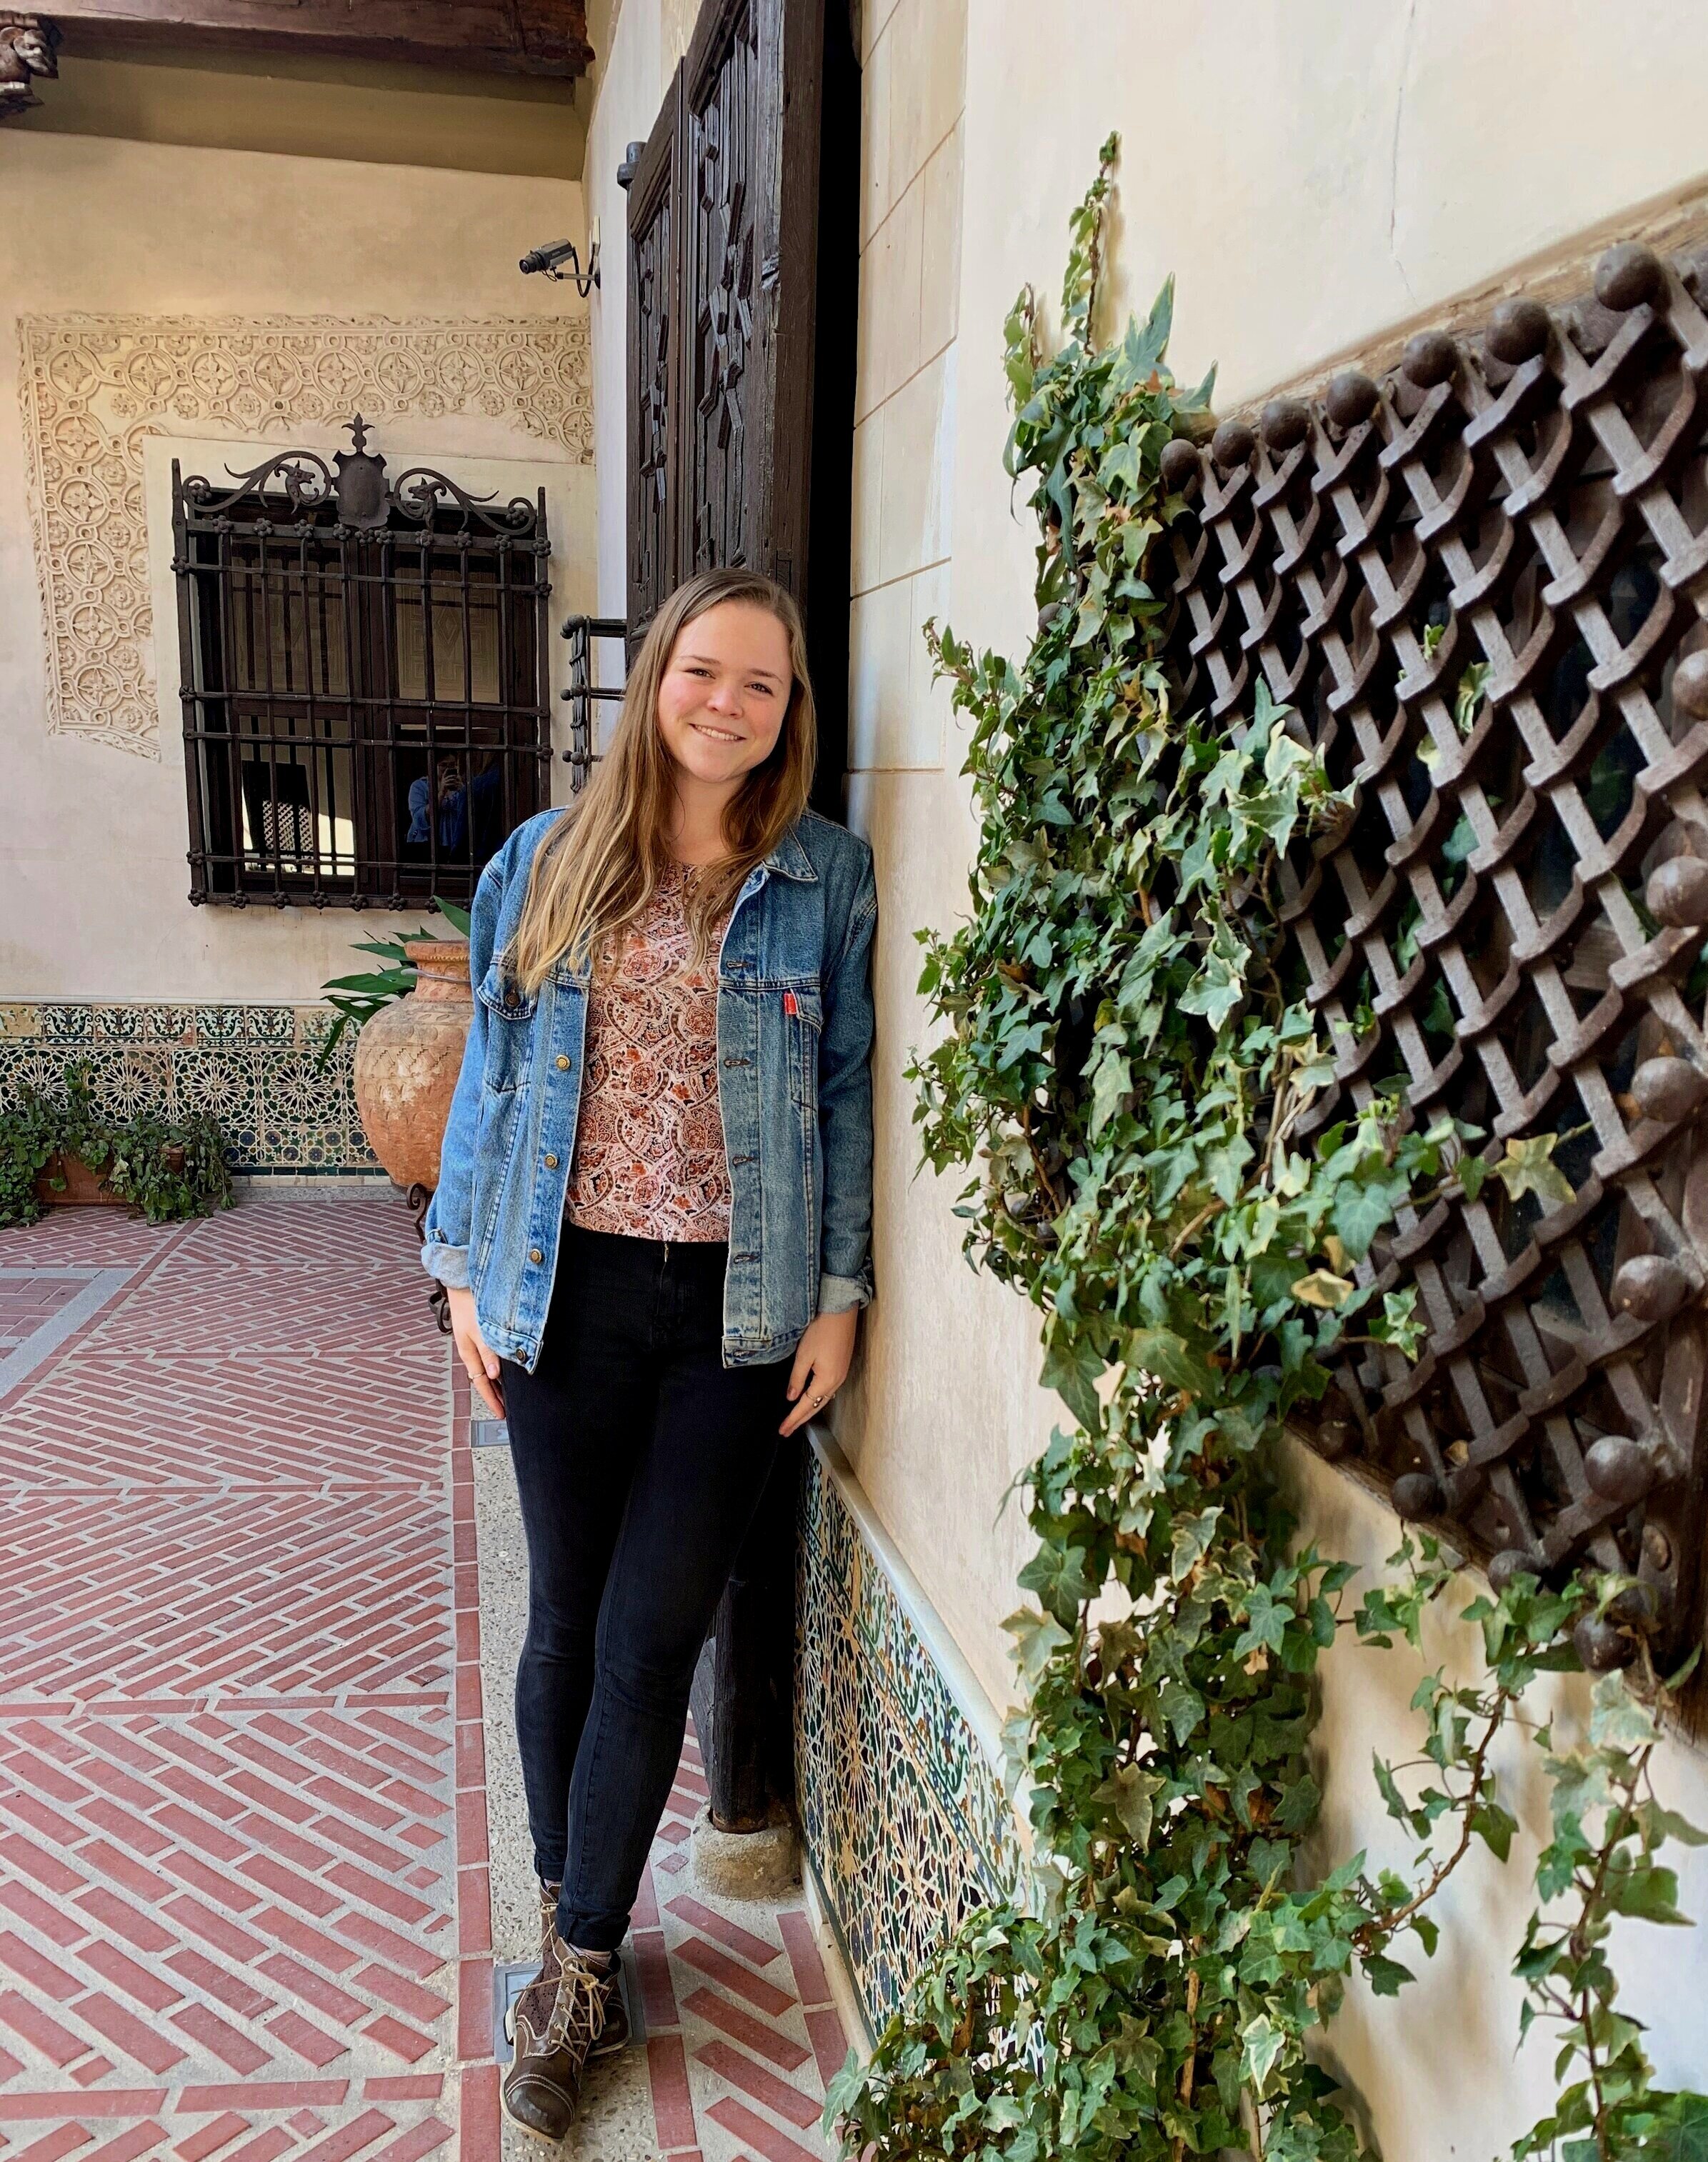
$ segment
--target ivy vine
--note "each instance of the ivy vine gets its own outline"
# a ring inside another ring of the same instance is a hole
[[[1280,1478],[1279,1439],[1290,1411],[1321,1400],[1346,1346],[1373,1340],[1413,1355],[1423,1334],[1409,1291],[1381,1292],[1371,1254],[1400,1212],[1491,1178],[1548,1198],[1564,1183],[1549,1136],[1494,1152],[1450,1118],[1420,1125],[1395,1089],[1302,1146],[1296,1130],[1332,1070],[1277,922],[1273,883],[1288,846],[1345,812],[1296,718],[1259,683],[1251,713],[1224,727],[1178,704],[1163,659],[1168,614],[1152,563],[1183,500],[1168,489],[1166,446],[1207,431],[1210,384],[1178,386],[1166,367],[1173,289],[1112,345],[1092,332],[1115,138],[1073,223],[1058,352],[1044,360],[1030,290],[1005,326],[1014,420],[1005,461],[1039,520],[1037,634],[1021,662],[927,634],[971,730],[968,764],[982,818],[968,922],[949,937],[926,932],[922,989],[945,1030],[912,1068],[926,1160],[974,1172],[958,1203],[970,1258],[1025,1292],[1043,1315],[1044,1377],[1074,1415],[1026,1475],[1035,1551],[1011,1628],[1026,1702],[1008,1737],[1035,1840],[1030,1896],[977,1914],[926,1968],[864,2067],[851,2058],[826,2107],[850,2156],[1170,2162],[1230,2149],[1277,2162],[1347,2162],[1366,2153],[1355,2110],[1311,2051],[1356,1968],[1379,1995],[1398,1992],[1437,1941],[1429,1903],[1477,1843],[1505,1861],[1517,1826],[1500,1794],[1495,1744],[1539,1674],[1575,1668],[1575,1627],[1622,1628],[1618,1580],[1549,1587],[1525,1574],[1464,1610],[1481,1629],[1486,1672],[1470,1688],[1431,1674],[1413,1700],[1423,1736],[1417,1766],[1376,1769],[1386,1807],[1418,1843],[1411,1873],[1371,1871],[1360,1854],[1313,1881],[1303,1847],[1320,1806],[1311,1752],[1317,1664],[1343,1629],[1373,1648],[1421,1642],[1424,1614],[1460,1585],[1455,1559],[1426,1536],[1402,1543],[1391,1578],[1350,1605],[1352,1566],[1300,1543]],[[1704,1836],[1658,1804],[1647,1780],[1669,1690],[1640,1653],[1632,1668],[1601,1681],[1582,1746],[1538,1731],[1553,1781],[1554,1836],[1537,1868],[1538,1909],[1517,1959],[1528,2012],[1560,2029],[1557,2107],[1514,2151],[1578,2162],[1708,2157],[1708,2098],[1658,2091],[1606,1952],[1615,1915],[1679,1919],[1662,1845]]]
[[[24,1084],[0,1113],[0,1229],[37,1221],[47,1205],[38,1189],[44,1183],[50,1193],[64,1190],[67,1182],[58,1165],[74,1157],[98,1176],[108,1193],[154,1223],[176,1222],[232,1205],[232,1183],[226,1145],[217,1120],[205,1112],[175,1120],[149,1110],[115,1120],[97,1108],[87,1067],[74,1063],[65,1069],[58,1094]]]

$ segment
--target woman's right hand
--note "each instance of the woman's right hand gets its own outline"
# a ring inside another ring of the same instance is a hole
[[[453,1342],[467,1372],[474,1391],[497,1419],[505,1418],[499,1358],[486,1344],[478,1328],[473,1292],[466,1287],[448,1288],[447,1293]]]

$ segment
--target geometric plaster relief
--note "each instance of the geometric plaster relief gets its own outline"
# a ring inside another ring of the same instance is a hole
[[[246,435],[341,425],[359,407],[373,420],[476,414],[507,422],[587,465],[593,462],[588,332],[587,318],[393,321],[326,317],[207,318],[78,315],[19,318],[21,393],[34,552],[48,651],[48,732],[81,734],[148,759],[159,757],[144,483],[143,441],[191,421],[227,426]]]

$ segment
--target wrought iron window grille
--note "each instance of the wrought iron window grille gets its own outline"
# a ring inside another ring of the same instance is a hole
[[[353,446],[326,459],[313,451],[285,451],[223,484],[173,470],[173,512],[193,902],[410,908],[437,897],[466,901],[483,864],[514,827],[550,800],[549,532],[545,494],[503,504],[472,494],[446,474],[420,466],[389,476],[359,414],[349,425]]]
[[[1505,300],[1477,337],[1422,332],[1384,382],[1348,370],[1310,400],[1286,396],[1163,454],[1166,483],[1190,499],[1173,539],[1173,671],[1187,706],[1247,711],[1259,671],[1354,802],[1335,829],[1293,849],[1284,869],[1287,959],[1338,1052],[1335,1080],[1314,1115],[1319,1131],[1398,1076],[1417,1118],[1450,1112],[1482,1129],[1486,1159],[1545,1135],[1569,1188],[1512,1198],[1497,1179],[1405,1214],[1361,1272],[1387,1287],[1412,1282],[1429,1336],[1415,1366],[1381,1346],[1348,1353],[1308,1439],[1502,1578],[1524,1567],[1553,1578],[1582,1563],[1636,1579],[1621,1608],[1669,1658],[1703,1633],[1708,1256],[1708,256],[1670,261],[1624,244],[1596,266],[1593,294],[1562,307]],[[1606,1661],[1630,1655],[1608,1627]]]
[[[563,624],[561,635],[570,643],[570,682],[561,695],[570,708],[570,745],[561,755],[572,769],[572,791],[579,793],[601,756],[593,716],[597,703],[621,703],[624,683],[603,684],[595,682],[595,642],[616,642],[621,657],[626,654],[628,626],[624,619],[572,614]]]

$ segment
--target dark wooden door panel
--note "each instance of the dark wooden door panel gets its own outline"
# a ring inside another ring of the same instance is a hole
[[[678,258],[678,149],[682,71],[680,67],[630,180],[629,196],[627,540],[627,616],[631,654],[660,603],[677,581],[676,434],[681,404],[678,316],[682,275]]]

